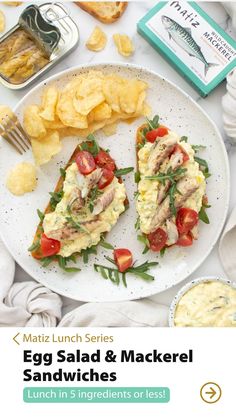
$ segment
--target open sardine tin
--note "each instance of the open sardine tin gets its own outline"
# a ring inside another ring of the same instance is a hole
[[[203,97],[208,95],[226,76],[236,65],[236,41],[233,39],[194,2],[176,1],[170,1],[168,2],[160,2],[145,15],[138,23],[138,32],[156,49],[175,67],[177,71],[195,87]]]
[[[47,3],[40,5],[29,5],[22,13],[17,24],[4,35],[0,39],[0,82],[5,86],[11,89],[17,90],[26,87],[51,68],[77,47],[79,40],[79,31],[77,25],[68,14],[67,10],[59,3]],[[6,48],[12,52],[10,56],[5,54]]]

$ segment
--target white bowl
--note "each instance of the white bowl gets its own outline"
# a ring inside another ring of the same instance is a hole
[[[169,310],[169,317],[168,321],[169,323],[169,327],[175,327],[174,321],[176,308],[180,300],[186,292],[190,290],[192,288],[200,283],[206,282],[219,281],[232,287],[236,289],[236,283],[233,282],[226,278],[219,277],[215,276],[205,276],[193,280],[184,285],[178,292],[172,301]]]

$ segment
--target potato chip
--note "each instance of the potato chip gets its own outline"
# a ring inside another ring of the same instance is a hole
[[[125,80],[120,77],[115,75],[112,75],[105,78],[102,85],[105,98],[105,100],[111,107],[115,112],[119,112],[121,111],[120,106],[120,92],[123,87],[125,82],[123,81]]]
[[[102,50],[105,48],[107,41],[107,37],[100,27],[96,26],[90,36],[86,43],[86,47],[90,50],[97,52]]]
[[[0,105],[0,122],[2,121],[9,116],[13,116],[13,112],[12,111],[9,107],[4,105]]]
[[[76,96],[73,100],[73,104],[75,109],[78,113],[82,115],[87,116],[92,110],[103,102],[104,102],[104,96],[102,92],[96,92],[95,90],[95,92],[83,98],[81,98],[77,99]]]
[[[60,152],[62,147],[59,135],[60,134],[56,131],[52,131],[46,134],[46,136],[39,140],[37,139],[31,139],[32,149],[35,161],[38,166],[45,164],[50,161],[52,157]]]
[[[113,35],[113,39],[118,50],[118,51],[122,56],[127,57],[131,55],[134,51],[134,47],[132,41],[127,35],[115,34]]]
[[[22,4],[23,2],[8,1],[4,1],[3,3],[9,6],[15,6],[16,7]]]
[[[0,32],[3,32],[5,29],[5,17],[4,13],[0,10]]]
[[[10,192],[15,195],[19,196],[24,194],[28,192],[31,192],[36,188],[37,184],[36,173],[36,169],[34,165],[28,162],[23,162],[18,164],[12,169],[8,175],[6,183],[6,185]]]
[[[73,102],[74,96],[74,92],[72,91],[64,91],[59,98],[57,105],[56,112],[59,118],[62,122],[63,124],[67,126],[72,127],[83,129],[88,127],[87,117],[83,115],[78,113],[75,108]]]
[[[111,118],[112,113],[112,109],[111,108],[106,102],[102,103],[93,109],[93,120],[98,122],[99,121],[105,120]]]
[[[108,137],[113,135],[116,134],[117,130],[117,125],[118,124],[115,123],[107,125],[102,128],[103,133]]]
[[[146,88],[146,84],[138,80],[128,80],[127,82],[119,92],[120,96],[120,104],[121,110],[127,113],[132,114],[130,113],[135,113],[137,108],[140,95]]]
[[[66,127],[59,118],[58,116],[55,116],[55,119],[53,121],[49,121],[45,120],[42,122],[44,122],[44,126],[48,129],[56,130],[66,128]]]
[[[26,108],[24,114],[24,127],[26,132],[30,137],[37,138],[42,137],[46,135],[46,129],[44,125],[43,120],[40,115],[40,113],[39,106],[35,105],[31,105],[27,107]]]
[[[52,86],[47,89],[44,92],[42,99],[42,103],[40,115],[42,118],[48,121],[54,121],[56,108],[58,97],[58,92],[56,88],[57,87]]]

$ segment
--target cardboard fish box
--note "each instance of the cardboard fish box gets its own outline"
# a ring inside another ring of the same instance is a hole
[[[232,38],[206,13],[194,2],[176,1],[171,1],[167,2],[160,2],[147,13],[138,23],[137,27],[138,31],[157,51],[161,53],[182,76],[204,97],[208,95],[211,91],[221,83],[232,69],[236,67],[236,41]]]

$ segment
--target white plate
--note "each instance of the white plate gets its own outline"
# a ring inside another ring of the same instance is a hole
[[[6,173],[19,161],[32,161],[31,151],[21,157],[7,143],[0,143],[0,194],[1,198],[0,215],[0,232],[2,239],[17,262],[36,280],[60,294],[82,301],[111,301],[130,300],[152,295],[167,289],[183,280],[195,270],[204,261],[217,241],[227,215],[229,198],[229,173],[228,160],[223,141],[216,127],[200,107],[188,96],[174,85],[153,72],[137,66],[116,64],[99,64],[80,67],[67,70],[44,81],[29,92],[19,103],[15,109],[20,119],[25,106],[38,102],[44,88],[54,82],[61,88],[73,76],[92,69],[100,69],[107,73],[115,72],[129,78],[134,77],[140,78],[149,83],[148,102],[152,107],[154,114],[159,114],[163,122],[181,135],[188,135],[190,143],[207,145],[207,149],[199,154],[208,160],[212,175],[207,182],[207,192],[211,206],[208,212],[211,221],[210,225],[200,224],[200,238],[191,248],[174,248],[167,251],[163,259],[154,254],[142,256],[143,247],[137,240],[134,226],[137,215],[136,214],[133,196],[136,187],[133,181],[133,174],[126,175],[125,181],[130,203],[130,209],[120,217],[119,222],[107,237],[108,241],[119,247],[126,247],[132,250],[135,259],[139,262],[146,260],[159,260],[159,266],[150,272],[155,275],[155,281],[148,283],[131,275],[128,279],[128,287],[115,285],[94,272],[93,265],[95,261],[108,265],[103,256],[110,251],[99,249],[98,255],[90,257],[89,266],[84,266],[81,259],[78,264],[82,267],[81,273],[69,274],[63,272],[54,265],[44,269],[28,254],[27,249],[31,243],[38,221],[36,209],[44,210],[49,198],[48,192],[53,190],[59,175],[59,168],[64,166],[77,143],[77,138],[64,140],[62,152],[48,164],[38,170],[38,187],[34,192],[20,197],[15,197],[9,193],[5,186]],[[141,119],[130,125],[119,123],[117,135],[106,139],[100,132],[97,137],[102,147],[109,148],[119,167],[135,166],[135,130],[142,123]]]

